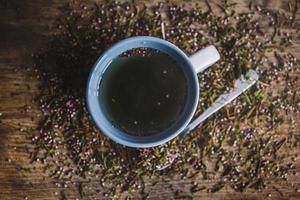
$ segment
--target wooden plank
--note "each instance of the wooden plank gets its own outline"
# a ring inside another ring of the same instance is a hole
[[[44,199],[57,199],[61,198],[60,192],[62,189],[55,186],[54,181],[43,170],[43,165],[39,163],[30,163],[28,151],[34,148],[31,144],[27,133],[31,129],[35,129],[40,118],[40,111],[37,106],[33,102],[33,97],[38,93],[38,80],[30,78],[27,74],[26,69],[31,63],[30,57],[33,52],[44,44],[48,31],[48,26],[59,15],[61,8],[68,0],[55,0],[51,1],[39,0],[32,1],[4,0],[0,1],[0,99],[0,139],[0,199]],[[280,181],[273,186],[277,186],[284,195],[283,196],[272,187],[268,188],[261,192],[248,190],[243,193],[237,193],[227,187],[219,192],[213,194],[204,192],[195,193],[195,199],[266,199],[271,192],[273,196],[269,199],[300,199],[300,192],[295,191],[295,188],[300,188],[300,175],[289,177],[287,182]],[[157,185],[147,187],[150,194],[150,199],[168,199],[173,196],[175,190],[181,190],[181,198],[185,195],[189,195],[189,189],[191,186],[191,180],[183,180],[174,178],[167,183],[163,181],[159,181]],[[275,0],[273,1],[253,1],[253,3],[258,3],[275,8],[281,8],[285,1]],[[73,185],[63,190],[70,199],[80,198],[76,186]],[[237,11],[247,10],[249,1],[245,0],[239,1],[235,0],[238,2]],[[295,42],[295,46],[291,50],[300,59],[300,39]],[[201,180],[201,185],[206,186],[211,186],[219,180]],[[99,199],[99,195],[94,193],[88,193],[89,197]],[[98,181],[95,179],[91,181],[92,187],[98,187]],[[296,152],[288,152],[292,155],[300,152],[299,148]],[[300,166],[299,159],[296,165],[299,172]],[[23,109],[29,104],[31,108],[29,110]],[[168,188],[168,184],[172,184],[173,190]],[[205,2],[201,0],[200,4],[205,6]],[[27,130],[20,130],[21,125]],[[297,20],[299,20],[299,11],[297,15]],[[91,3],[94,1],[85,1]]]

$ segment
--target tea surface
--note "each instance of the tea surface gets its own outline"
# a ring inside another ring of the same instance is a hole
[[[181,67],[172,58],[165,54],[161,53],[154,53],[146,56],[137,55],[126,57],[119,57],[113,60],[113,61],[105,72],[100,87],[100,101],[102,101],[110,119],[114,125],[129,134],[139,136],[149,136],[160,132],[168,128],[178,117],[183,109],[186,97],[186,81],[184,73]]]

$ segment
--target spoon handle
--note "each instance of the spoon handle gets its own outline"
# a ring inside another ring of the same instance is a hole
[[[213,114],[219,110],[232,101],[245,91],[251,87],[258,79],[258,75],[254,70],[250,70],[249,74],[250,74],[249,78],[247,79],[243,76],[236,80],[236,84],[235,88],[231,91],[227,93],[222,94],[211,106],[187,126],[185,130],[180,134],[182,136],[187,134],[201,123],[204,121]]]

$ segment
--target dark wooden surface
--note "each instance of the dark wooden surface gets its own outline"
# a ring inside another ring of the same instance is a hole
[[[37,163],[30,163],[28,151],[32,150],[32,146],[28,137],[27,131],[31,129],[35,130],[40,117],[40,112],[37,106],[33,101],[33,97],[38,93],[38,80],[29,77],[26,70],[31,64],[31,54],[39,48],[43,46],[48,33],[48,25],[60,14],[60,8],[68,1],[64,0],[11,0],[0,0],[0,114],[0,200],[13,199],[60,199],[62,189],[57,188],[53,183],[55,181],[48,177],[43,171],[42,165]],[[243,193],[237,193],[226,187],[217,193],[212,194],[204,191],[196,194],[195,199],[295,199],[300,199],[300,176],[289,177],[287,181],[275,183],[276,187],[281,189],[282,195],[272,187],[268,187],[265,191],[260,192],[250,190]],[[172,196],[169,190],[165,190],[165,182],[159,182],[156,186],[150,187],[150,199],[167,199]],[[180,188],[187,195],[192,181],[177,180],[169,180],[176,188]],[[270,1],[256,1],[259,3],[276,8],[282,8],[287,0],[274,0]],[[75,199],[80,197],[76,187],[71,187],[63,190],[70,199]],[[246,10],[249,3],[247,0],[238,1],[237,11]],[[296,46],[291,49],[298,59],[300,58],[300,42],[299,39],[295,41]],[[201,185],[211,186],[216,180],[201,181]],[[300,171],[300,162],[299,159],[296,163],[297,170]],[[99,196],[91,194],[92,198],[99,199]],[[299,20],[300,15],[298,10],[297,19]],[[286,134],[283,129],[282,134]],[[203,0],[201,3],[205,5]],[[90,3],[93,1],[86,1]]]

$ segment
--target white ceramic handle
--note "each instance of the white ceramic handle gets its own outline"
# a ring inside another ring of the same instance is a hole
[[[207,68],[215,63],[220,59],[220,55],[217,50],[213,45],[210,45],[205,48],[200,50],[191,56],[190,59],[197,73],[204,71]]]

